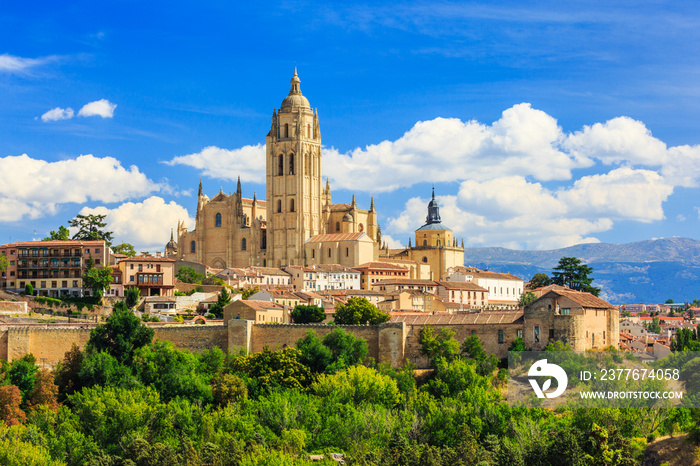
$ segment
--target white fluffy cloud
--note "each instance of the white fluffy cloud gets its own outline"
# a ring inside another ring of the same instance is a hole
[[[99,116],[103,118],[113,118],[114,112],[117,105],[112,103],[104,98],[100,100],[91,102],[83,106],[78,113],[79,116],[86,117],[95,116]]]
[[[660,175],[652,171],[620,168],[606,174],[587,176],[577,180],[571,187],[550,190],[537,183],[528,182],[524,177],[516,176],[502,177],[484,181],[469,180],[462,182],[457,196],[437,196],[441,206],[440,211],[443,223],[452,229],[457,237],[464,237],[468,246],[498,245],[515,248],[548,249],[598,241],[593,234],[611,230],[615,221],[626,220],[648,222],[663,219],[662,203],[672,194],[673,187],[665,183]],[[409,234],[423,223],[427,210],[427,199],[413,198],[407,201],[403,210],[397,217],[389,219],[389,232]]]
[[[135,166],[124,168],[119,161],[111,157],[100,158],[89,154],[70,159],[54,162],[31,158],[26,154],[18,156],[8,156],[0,159],[0,173],[13,174],[4,178],[0,186],[0,219],[7,221],[18,221],[26,216],[33,218],[55,213],[59,204],[70,203],[84,203],[89,201],[112,202],[120,202],[130,198],[142,197],[159,190],[163,187],[152,181]]]
[[[77,116],[84,117],[99,116],[103,118],[113,118],[114,110],[118,106],[105,99],[91,102],[82,107],[77,114]],[[41,120],[44,122],[48,122],[62,120],[71,119],[76,115],[73,109],[69,107],[64,109],[60,107],[57,107],[48,111],[41,116]]]
[[[65,109],[57,107],[48,111],[41,116],[41,120],[45,122],[62,120],[67,119],[73,118],[74,114],[74,110],[69,107]]]
[[[84,214],[91,214],[106,215],[107,230],[113,231],[116,243],[126,242],[134,245],[137,251],[162,251],[165,245],[170,238],[170,229],[177,227],[178,221],[183,220],[188,228],[194,225],[194,219],[190,217],[187,209],[173,201],[168,203],[162,197],[152,196],[140,202],[126,202],[112,209],[102,206],[94,208],[83,208],[79,213]]]
[[[229,150],[211,146],[204,148],[201,152],[176,157],[165,163],[169,165],[184,165],[198,169],[203,175],[213,178],[234,181],[239,175],[243,180],[259,183],[265,183],[266,150],[263,144],[245,146],[239,149]]]

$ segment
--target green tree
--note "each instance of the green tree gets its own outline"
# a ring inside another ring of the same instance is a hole
[[[550,278],[546,273],[540,272],[541,273],[536,273],[530,278],[529,286],[531,289],[535,289],[541,287],[550,285],[552,282]]]
[[[41,241],[66,241],[70,240],[70,234],[69,229],[61,225],[57,231],[50,231],[50,235],[46,237]]]
[[[120,243],[119,245],[113,246],[111,248],[114,254],[124,254],[127,256],[132,257],[136,256],[136,252],[134,246],[129,243]]]
[[[185,266],[179,268],[176,276],[179,280],[185,283],[192,283],[201,284],[202,280],[206,278],[205,275],[197,273],[194,268]]]
[[[322,307],[311,305],[296,305],[292,312],[291,316],[295,324],[316,323],[321,322],[327,317]]]
[[[235,356],[227,361],[226,368],[228,373],[245,375],[253,382],[252,386],[258,390],[258,394],[268,388],[277,387],[299,389],[306,387],[311,383],[312,379],[310,369],[299,361],[301,353],[297,348],[288,347],[282,350],[272,351],[267,347],[261,352]],[[249,394],[251,386],[249,384]]]
[[[135,307],[138,303],[140,299],[140,292],[139,288],[135,287],[130,287],[125,289],[124,294],[124,302],[127,308],[131,309]]]
[[[594,280],[588,276],[593,272],[592,268],[584,264],[578,259],[574,257],[562,257],[552,273],[552,283],[562,286],[566,286],[574,290],[586,292],[598,296],[601,290],[591,285]]]
[[[661,332],[661,329],[660,322],[659,318],[655,316],[652,319],[649,323],[645,323],[645,327],[651,332],[657,334]]]
[[[537,299],[537,296],[532,292],[526,292],[522,294],[519,300],[519,305],[523,307],[531,303]]]
[[[28,396],[34,388],[37,377],[38,368],[36,365],[36,358],[30,353],[17,360],[11,362],[7,373],[10,384],[17,386],[21,394],[22,402],[22,408],[25,408]]]
[[[255,294],[259,291],[259,287],[256,286],[252,288],[247,288],[239,289],[238,292],[242,294],[242,299],[245,300],[249,299],[249,297]]]
[[[92,264],[83,274],[83,287],[91,290],[94,296],[101,298],[103,295],[105,289],[109,287],[112,281],[111,270],[109,267],[95,267],[91,256],[87,263]]]
[[[673,304],[675,303],[673,299],[670,298],[666,300],[665,303],[666,304]]]
[[[486,353],[478,336],[474,334],[466,338],[460,348],[463,355],[476,362],[477,369],[477,373],[483,376],[491,374],[498,365],[498,359],[494,356]]]
[[[30,284],[32,283],[28,283],[25,285],[25,289],[24,291],[25,295],[29,296],[33,296],[34,294],[34,290],[32,285]]]
[[[459,343],[454,338],[455,333],[451,330],[447,328],[440,328],[437,333],[430,325],[426,325],[421,331],[419,337],[419,343],[421,346],[420,352],[428,358],[433,366],[439,358],[448,361],[453,361],[459,354]]]
[[[155,333],[153,329],[142,325],[141,320],[130,311],[123,302],[118,302],[115,306],[112,315],[108,317],[106,323],[97,327],[92,330],[86,346],[87,351],[105,351],[121,362],[129,365],[133,358],[133,352],[151,342]]]
[[[3,254],[0,254],[0,272],[5,272],[7,268],[9,265],[9,261],[7,257]]]
[[[231,302],[231,297],[226,287],[222,287],[221,291],[218,296],[216,304],[210,305],[209,312],[214,315],[218,318],[223,318],[223,313],[224,307]]]
[[[246,399],[248,394],[245,384],[240,377],[230,374],[222,374],[215,379],[212,388],[213,399],[216,406],[223,407],[227,406],[230,403],[242,399]]]
[[[0,421],[3,421],[10,426],[19,424],[26,419],[26,415],[20,407],[21,399],[21,394],[19,388],[14,385],[5,385],[0,387]]]
[[[337,325],[357,325],[368,324],[375,325],[383,323],[390,319],[390,315],[382,311],[372,304],[366,298],[352,297],[348,299],[346,304],[338,303],[335,309],[336,311],[334,320]]]
[[[368,354],[368,345],[365,340],[357,337],[341,328],[335,328],[321,340],[314,331],[308,331],[305,336],[297,341],[296,346],[301,352],[299,361],[307,366],[315,373],[327,373],[331,374],[348,367],[362,363]]]
[[[70,226],[79,230],[72,238],[73,240],[94,241],[104,240],[107,246],[111,246],[111,242],[113,239],[113,233],[105,230],[106,224],[105,219],[107,215],[103,214],[98,215],[92,214],[88,214],[86,215],[78,214],[75,218],[69,221]]]
[[[363,366],[353,366],[335,374],[329,375],[322,374],[316,383],[312,384],[312,390],[318,395],[345,404],[351,403],[355,405],[359,405],[364,402],[381,404],[389,408],[394,407],[401,400],[401,395],[395,380],[388,376],[379,373],[374,369]]]

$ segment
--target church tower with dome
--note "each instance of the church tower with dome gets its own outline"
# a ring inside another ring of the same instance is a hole
[[[265,267],[304,266],[319,264],[338,264],[350,267],[377,259],[381,240],[381,232],[372,198],[369,210],[359,208],[353,194],[351,204],[332,204],[330,184],[327,178],[324,189],[321,176],[322,170],[321,137],[318,112],[312,109],[306,97],[301,93],[299,77],[295,66],[289,93],[283,100],[279,109],[273,109],[271,126],[266,138],[266,200],[243,198],[240,177],[234,193],[226,194],[222,188],[210,199],[205,193],[200,179],[195,228],[189,231],[183,222],[179,222],[177,228],[177,243],[171,239],[166,248],[171,257],[204,264],[214,268],[261,266]]]
[[[268,260],[271,264],[304,265],[300,260],[303,255],[304,244],[307,239],[325,232],[322,223],[321,199],[322,195],[321,166],[321,137],[317,111],[312,111],[308,99],[301,94],[300,81],[295,67],[288,96],[284,98],[278,111],[273,110],[272,127],[266,138],[266,178],[268,231],[273,232],[268,237]]]

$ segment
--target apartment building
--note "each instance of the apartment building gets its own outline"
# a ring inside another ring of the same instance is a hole
[[[128,257],[120,260],[117,265],[121,272],[123,279],[123,288],[137,287],[143,297],[154,296],[174,296],[174,269],[175,259],[162,257],[158,254],[156,257],[141,255],[142,256]]]
[[[6,270],[0,274],[0,289],[12,291],[23,291],[28,283],[32,286],[36,295],[57,298],[61,296],[89,296],[92,290],[84,290],[82,278],[83,274],[87,269],[89,258],[92,257],[96,267],[109,266],[110,252],[104,241],[28,241],[11,243],[0,246],[0,253],[8,258],[9,264]]]

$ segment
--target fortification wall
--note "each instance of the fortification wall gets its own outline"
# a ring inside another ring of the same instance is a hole
[[[27,302],[21,301],[0,301],[0,315],[24,314],[28,314],[28,309]]]
[[[154,339],[159,339],[171,341],[176,348],[185,350],[198,351],[217,347],[224,351],[228,348],[228,333],[227,328],[222,325],[208,325],[190,325],[154,327],[155,332]]]

